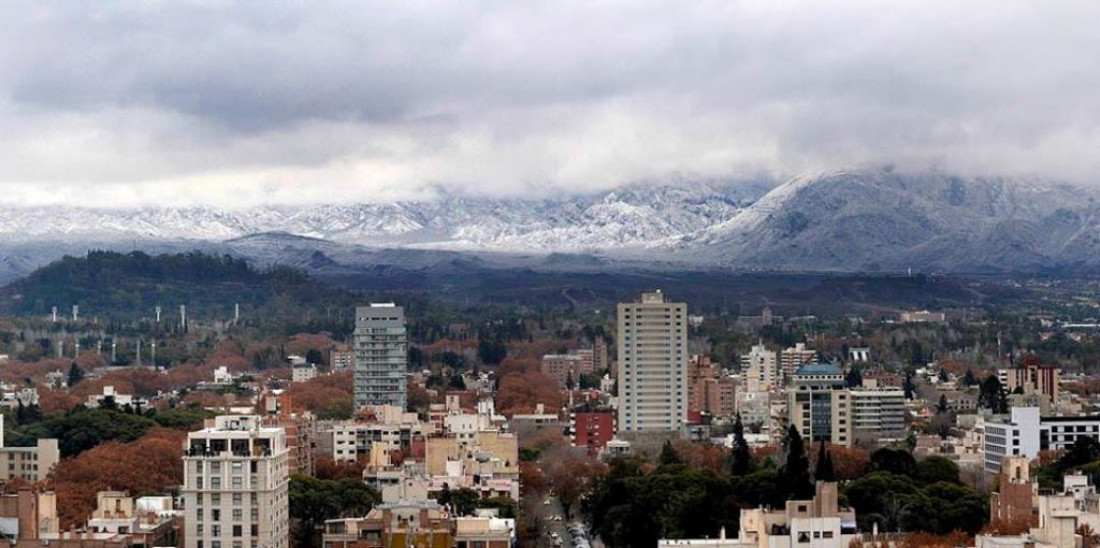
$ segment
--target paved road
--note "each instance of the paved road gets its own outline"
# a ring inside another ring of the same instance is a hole
[[[556,533],[562,542],[562,548],[572,548],[572,539],[566,527],[567,523],[564,519],[564,513],[560,501],[555,497],[548,497],[550,504],[540,506],[543,512],[540,514],[542,530],[540,531],[538,547],[543,548],[554,548],[554,542],[549,533]],[[552,518],[556,517],[561,517],[560,522]]]

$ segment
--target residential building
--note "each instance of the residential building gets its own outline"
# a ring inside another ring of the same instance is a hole
[[[325,548],[405,548],[412,546],[423,548],[452,548],[454,540],[453,521],[435,500],[423,500],[381,504],[373,508],[366,517],[326,520],[322,541]]]
[[[660,541],[658,546],[697,546],[708,548],[792,548],[810,546],[816,548],[846,548],[859,537],[856,528],[856,516],[853,510],[840,507],[838,501],[838,484],[834,482],[817,482],[815,489],[815,495],[812,500],[788,500],[784,509],[771,510],[763,508],[743,510],[740,519],[740,530],[736,541],[713,542],[691,540],[689,544],[680,544],[681,541]],[[719,540],[725,535],[720,533]]]
[[[926,310],[920,310],[918,311],[906,311],[901,313],[900,320],[903,323],[942,323],[946,321],[946,314],[942,312],[933,312]]]
[[[788,391],[788,411],[789,423],[795,426],[803,437],[812,442],[823,441],[842,446],[850,446],[853,441],[850,392],[845,389],[844,375],[838,366],[831,364],[808,364],[798,368],[791,377],[791,385]]]
[[[3,433],[4,425],[4,417],[0,414],[0,482],[6,483],[17,478],[33,483],[46,479],[52,469],[60,460],[59,443],[57,439],[51,438],[41,438],[36,440],[34,446],[26,447],[5,447]]]
[[[999,370],[998,375],[1006,391],[1010,393],[1021,392],[1028,396],[1041,394],[1047,396],[1052,403],[1058,401],[1061,372],[1060,368],[1042,364],[1040,360],[1033,355],[1026,355],[1019,367]]]
[[[285,435],[288,457],[289,474],[298,474],[313,475],[315,468],[316,429],[315,418],[310,412],[294,412],[289,393],[279,390],[265,392],[261,397],[261,422],[262,426],[283,428]]]
[[[102,390],[102,394],[95,394],[88,396],[87,400],[85,405],[89,408],[96,408],[113,405],[118,408],[129,406],[135,409],[142,409],[147,408],[148,402],[142,398],[129,394],[118,393],[113,385],[105,385]]]
[[[289,524],[288,501],[289,466],[285,434],[283,428],[263,427],[259,416],[228,415],[215,417],[204,429],[189,434],[183,461],[184,469],[184,484],[181,490],[185,511],[184,548],[289,548]]]
[[[1027,457],[1011,456],[1004,459],[997,484],[998,491],[990,494],[990,517],[991,521],[1007,524],[1025,524],[1034,525],[1034,518],[1033,499],[1037,494],[1037,483],[1033,483],[1030,473],[1029,465],[1030,461]]]
[[[296,366],[292,368],[292,382],[296,383],[305,382],[314,378],[318,375],[317,367],[313,364],[308,364],[304,365]]]
[[[905,417],[906,411],[906,402],[903,390],[895,388],[882,388],[880,389],[854,389],[848,390],[851,415],[851,427],[853,436],[874,439],[885,437],[903,437],[906,429]]]
[[[806,347],[804,343],[796,343],[795,346],[787,348],[779,353],[780,370],[783,377],[780,382],[787,382],[798,368],[803,365],[818,363],[817,351]]]
[[[330,367],[335,371],[339,371],[351,369],[354,367],[354,352],[347,350],[332,350],[330,353]]]
[[[404,309],[391,303],[373,303],[369,306],[356,308],[356,318],[354,334],[355,370],[355,402],[357,410],[369,406],[392,405],[405,408],[407,395],[406,379],[407,361],[407,345]]]
[[[619,405],[618,410],[618,428],[620,432],[663,431],[678,431],[683,428],[687,415],[687,388],[686,383],[688,352],[687,339],[687,304],[669,302],[660,291],[642,294],[640,302],[619,304],[617,308]]]
[[[325,423],[319,427],[318,440],[318,451],[338,462],[355,462],[369,456],[373,443],[378,442],[384,443],[389,452],[399,452],[406,455],[423,454],[423,441],[426,436],[435,432],[432,424],[420,422],[416,414],[403,412],[397,415],[389,414],[376,415],[374,421],[342,421]],[[397,409],[390,406],[381,406],[386,408]]]
[[[87,522],[86,529],[91,535],[104,535],[109,534],[128,537],[131,546],[148,548],[178,545],[181,522],[179,513],[173,509],[172,497],[141,497],[135,501],[128,493],[116,491],[102,491],[97,493],[97,507],[92,516]]]
[[[562,389],[567,386],[567,381],[571,379],[573,383],[578,383],[582,359],[580,356],[571,354],[551,354],[542,356],[541,365],[541,372],[548,377],[555,380]]]
[[[599,410],[595,411],[578,411],[572,414],[573,422],[572,426],[573,446],[587,448],[590,455],[597,455],[615,435],[615,413],[610,410]]]
[[[488,517],[460,517],[454,518],[454,548],[510,548],[515,545],[516,537],[516,530],[515,519]]]
[[[742,373],[745,379],[745,392],[762,392],[771,390],[781,385],[778,352],[767,349],[763,344],[753,345],[748,354],[741,356]]]

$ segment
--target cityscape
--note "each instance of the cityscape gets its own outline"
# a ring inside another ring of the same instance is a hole
[[[1100,38],[1100,2],[889,0],[630,2],[177,1],[0,3],[0,538],[19,548],[1100,548]]]

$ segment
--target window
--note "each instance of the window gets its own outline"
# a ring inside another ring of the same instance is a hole
[[[240,493],[233,493],[232,496],[232,502],[234,506],[241,506],[242,502],[243,495]]]
[[[211,504],[214,505],[220,505],[220,493],[212,493],[210,496]]]
[[[236,537],[241,537],[242,535],[242,526],[240,525],[233,525],[232,529],[233,535],[231,536]]]
[[[218,509],[212,509],[211,512],[211,520],[215,522],[221,521],[220,520],[220,510]],[[217,535],[215,532],[215,536]]]

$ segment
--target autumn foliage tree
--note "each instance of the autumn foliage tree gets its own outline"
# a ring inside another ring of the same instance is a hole
[[[305,382],[292,384],[287,390],[295,410],[311,412],[321,419],[344,419],[351,418],[354,410],[353,380],[351,371],[347,371],[317,377]]]
[[[183,431],[156,428],[132,443],[108,442],[59,463],[46,481],[56,491],[58,518],[62,528],[67,529],[86,520],[95,509],[96,495],[99,491],[112,490],[128,491],[132,494],[162,493],[168,487],[180,485],[183,480],[183,466],[181,460],[181,449],[186,435]]]
[[[539,371],[537,365],[521,364],[519,360],[505,359],[501,365],[501,370],[505,371],[500,380],[496,404],[497,409],[503,414],[509,416],[516,413],[533,412],[537,403],[542,403],[547,411],[554,412],[562,406],[562,394],[556,382]]]

